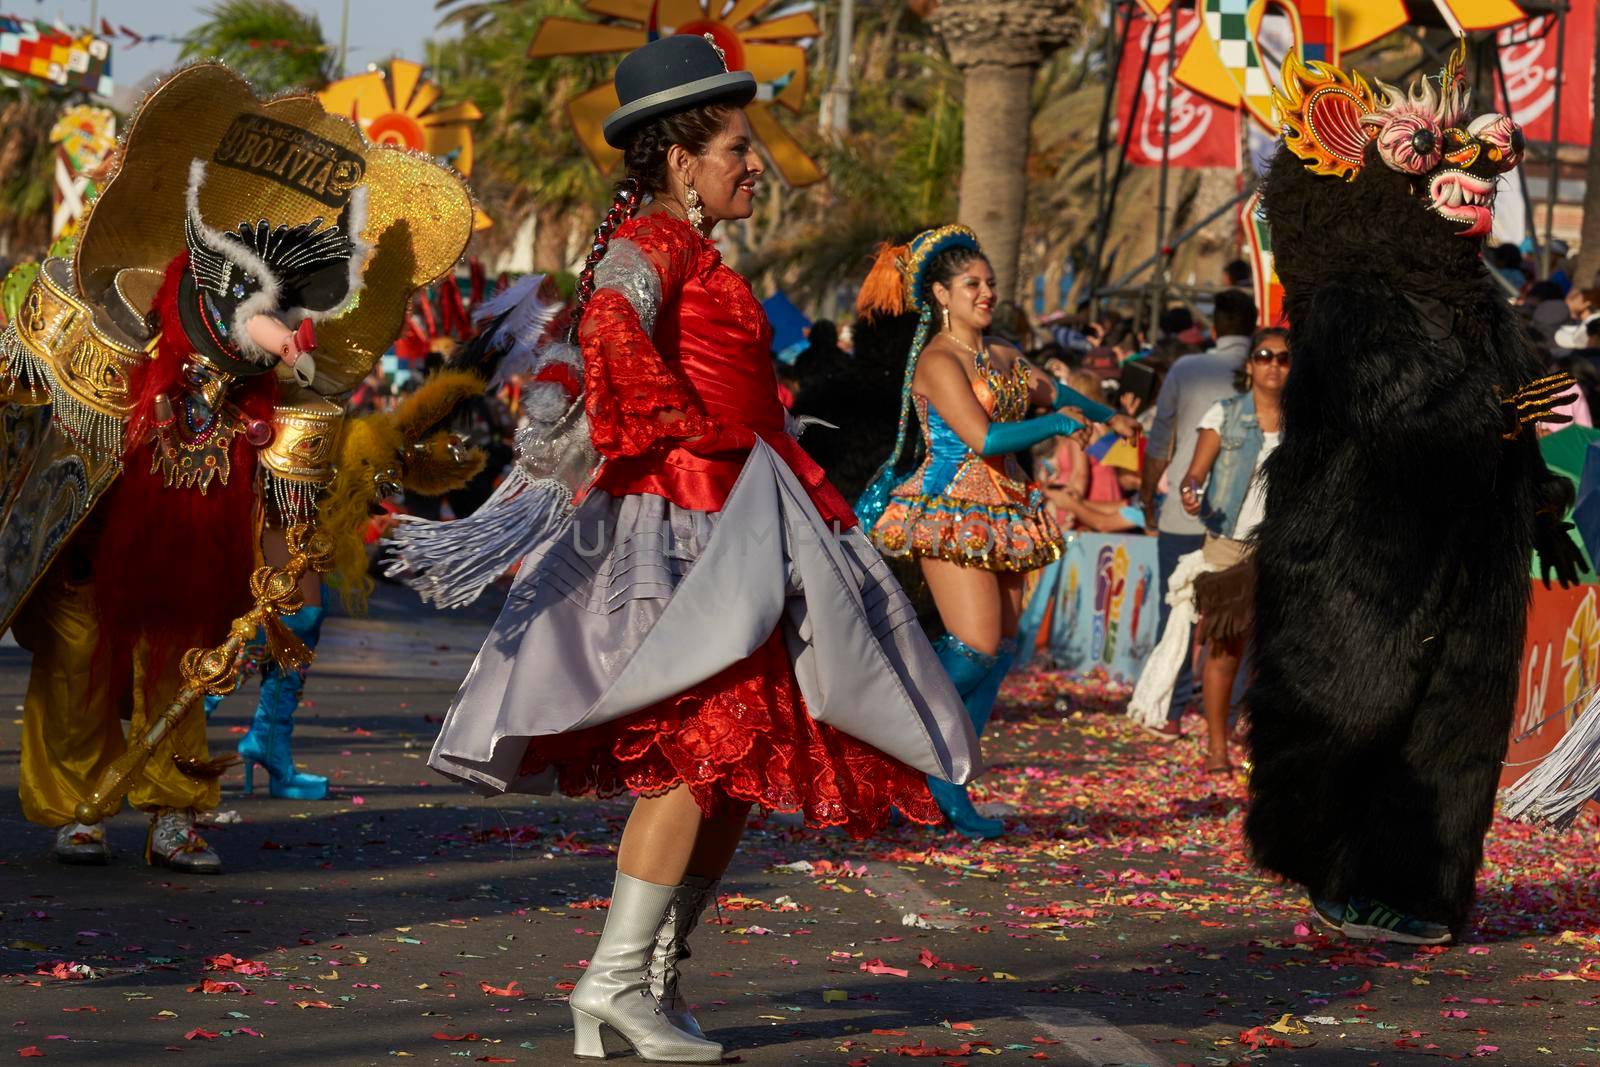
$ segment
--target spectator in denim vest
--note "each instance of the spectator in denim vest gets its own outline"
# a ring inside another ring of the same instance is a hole
[[[1250,352],[1250,337],[1258,317],[1253,298],[1242,290],[1227,290],[1216,295],[1214,321],[1217,339],[1211,351],[1178,357],[1167,373],[1157,398],[1156,415],[1149,434],[1142,477],[1142,500],[1147,526],[1157,529],[1160,583],[1158,600],[1161,626],[1165,626],[1169,610],[1166,600],[1168,584],[1178,559],[1202,547],[1205,529],[1195,517],[1186,513],[1174,490],[1157,507],[1157,492],[1163,475],[1170,466],[1173,481],[1190,467],[1200,419],[1215,402],[1234,394],[1234,377]],[[1187,660],[1177,678],[1166,723],[1159,732],[1170,739],[1181,735],[1179,721],[1192,695],[1193,679]]]
[[[1245,641],[1249,634],[1254,587],[1248,541],[1264,513],[1265,488],[1259,471],[1280,440],[1281,399],[1288,377],[1290,360],[1286,330],[1262,329],[1254,335],[1240,384],[1249,391],[1213,404],[1201,420],[1193,457],[1179,491],[1185,512],[1200,518],[1206,530],[1203,550],[1207,563],[1218,568],[1195,579],[1195,602],[1201,617],[1198,635],[1208,648],[1201,686],[1209,742],[1205,766],[1207,773],[1227,773],[1233,770],[1227,746],[1227,724],[1230,701]]]

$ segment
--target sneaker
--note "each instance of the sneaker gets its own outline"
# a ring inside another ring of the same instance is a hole
[[[222,867],[220,857],[196,831],[194,813],[188,809],[160,808],[154,814],[147,838],[146,859],[151,866],[162,866],[185,873],[208,874],[220,874]]]
[[[1438,945],[1448,943],[1454,939],[1451,930],[1444,925],[1402,914],[1376,901],[1361,901],[1353,899],[1346,904],[1341,930],[1344,934],[1352,939],[1381,940],[1420,945]]]
[[[103,826],[99,824],[86,824],[74,822],[60,827],[57,832],[53,853],[58,862],[76,865],[104,865],[110,862],[109,849],[105,839]]]
[[[1311,897],[1307,897],[1317,920],[1330,930],[1336,932],[1343,932],[1343,922],[1346,911],[1346,905],[1342,902],[1335,902]]]

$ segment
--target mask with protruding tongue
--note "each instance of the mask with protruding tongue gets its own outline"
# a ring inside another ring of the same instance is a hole
[[[1275,105],[1283,125],[1285,149],[1306,162],[1313,173],[1359,182],[1363,175],[1377,173],[1374,156],[1390,171],[1410,177],[1410,188],[1426,208],[1458,226],[1454,234],[1469,239],[1482,238],[1491,231],[1498,177],[1518,166],[1524,149],[1523,132],[1508,116],[1490,113],[1466,122],[1470,95],[1465,76],[1465,41],[1459,41],[1438,77],[1422,77],[1406,90],[1318,61],[1303,62],[1292,54],[1284,61],[1282,90],[1274,89]]]
[[[1523,132],[1509,117],[1487,113],[1466,124],[1466,108],[1469,97],[1459,49],[1435,82],[1425,77],[1405,92],[1377,80],[1373,109],[1359,120],[1375,141],[1380,159],[1391,169],[1426,180],[1425,195],[1429,209],[1462,227],[1456,235],[1471,239],[1484,237],[1491,231],[1498,176],[1517,166],[1523,150]]]

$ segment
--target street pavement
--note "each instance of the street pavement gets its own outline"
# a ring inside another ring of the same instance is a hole
[[[1495,1064],[1600,1065],[1600,894],[1595,885],[1600,823],[1591,812],[1566,836],[1495,823],[1476,924],[1467,944],[1443,951],[1351,944],[1318,931],[1299,895],[1252,870],[1240,844],[1241,781],[1202,775],[1197,738],[1167,746],[1139,734],[1056,675],[1022,671],[1009,686],[985,744],[994,767],[977,793],[1011,817],[1006,841],[978,846],[933,830],[903,826],[870,843],[801,829],[791,817],[757,818],[697,942],[686,980],[704,1026],[743,1064],[887,1065],[912,1056],[943,1064],[1406,1064],[1472,1058]],[[368,619],[330,618],[298,721],[296,750],[306,768],[333,777],[333,797],[317,803],[240,796],[237,769],[224,780],[221,826],[206,831],[228,865],[222,877],[180,877],[140,863],[144,818],[127,812],[109,823],[117,860],[110,868],[62,868],[47,856],[51,833],[22,821],[15,796],[17,746],[27,653],[0,646],[0,774],[0,1019],[10,1030],[0,1055],[113,1065],[182,1060],[217,1064],[558,1063],[571,1059],[565,998],[602,925],[625,801],[477,797],[431,773],[424,763],[439,721],[494,612],[434,615],[384,586]],[[236,744],[253,706],[253,686],[224,704],[209,726],[214,753]]]

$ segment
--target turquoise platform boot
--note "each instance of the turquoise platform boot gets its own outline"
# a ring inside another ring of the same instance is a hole
[[[981,736],[998,693],[1000,683],[1015,656],[1015,642],[1007,642],[995,657],[981,653],[947,633],[935,643],[935,650],[963,701],[976,732]],[[997,839],[1004,831],[1003,821],[980,816],[972,804],[965,785],[956,785],[929,777],[928,784],[933,798],[954,829],[966,836],[981,839]]]
[[[238,752],[244,760],[244,794],[252,794],[255,765],[259,763],[269,774],[269,794],[274,798],[308,800],[323,799],[328,793],[328,778],[296,770],[291,751],[292,717],[299,704],[305,678],[303,670],[285,671],[269,659],[263,663],[259,701],[250,731],[239,743]],[[282,618],[282,622],[309,648],[316,649],[325,612],[321,606],[306,606],[296,613]]]

